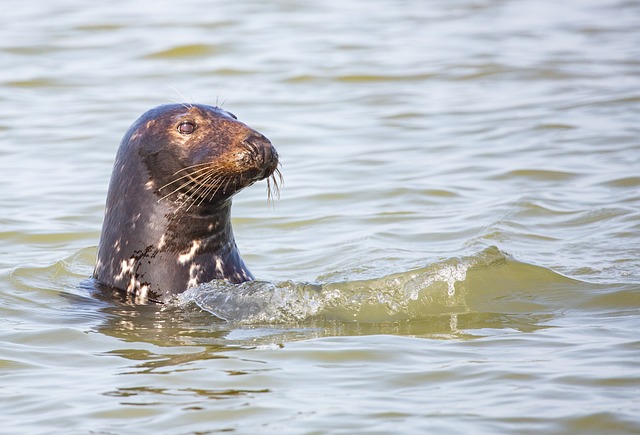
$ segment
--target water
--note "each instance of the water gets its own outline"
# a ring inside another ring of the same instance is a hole
[[[397,433],[640,433],[640,236],[640,3],[633,1],[361,1],[127,2],[92,4],[78,1],[6,2],[0,20],[0,392],[3,433]],[[241,253],[259,281],[235,287],[214,282],[195,289],[168,305],[131,306],[94,291],[87,279],[93,268],[110,172],[119,140],[133,120],[148,108],[174,100],[219,104],[271,139],[281,156],[286,185],[274,209],[267,208],[265,186],[259,184],[239,194],[234,203],[234,228]]]

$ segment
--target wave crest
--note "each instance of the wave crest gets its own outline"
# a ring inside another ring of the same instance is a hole
[[[375,279],[324,283],[318,284],[287,281],[276,283],[261,281],[253,281],[233,286],[223,281],[215,281],[190,289],[178,297],[178,304],[195,303],[201,308],[224,320],[245,324],[273,324],[320,320],[357,321],[362,322],[386,322],[406,320],[420,320],[436,315],[462,313],[474,310],[474,305],[487,305],[481,296],[486,286],[486,296],[491,299],[503,299],[513,287],[514,276],[533,268],[539,277],[547,276],[547,280],[558,282],[570,280],[547,269],[517,262],[494,246],[472,256],[443,260],[415,270],[389,275]],[[498,284],[510,276],[505,287]],[[506,266],[508,270],[497,273]]]

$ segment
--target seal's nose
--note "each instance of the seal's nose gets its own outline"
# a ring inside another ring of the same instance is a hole
[[[244,143],[251,152],[255,163],[255,167],[259,172],[258,179],[261,180],[270,176],[277,168],[279,156],[275,148],[267,138],[263,135],[254,133],[249,136],[244,142]]]
[[[279,157],[277,152],[274,146],[269,142],[269,146],[265,150],[265,155],[264,159],[265,167],[263,178],[266,178],[272,175],[277,168],[279,161]]]

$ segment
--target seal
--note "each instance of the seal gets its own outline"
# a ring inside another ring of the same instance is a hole
[[[191,287],[216,279],[240,283],[254,278],[242,259],[235,242],[230,219],[232,197],[241,190],[260,180],[267,180],[268,197],[279,192],[278,182],[282,182],[277,151],[266,137],[238,120],[236,116],[218,107],[198,104],[173,104],[156,107],[143,114],[126,132],[118,149],[107,195],[104,219],[93,277],[99,284],[125,291],[135,303],[163,302]]]

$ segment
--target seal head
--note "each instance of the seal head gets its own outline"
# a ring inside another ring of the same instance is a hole
[[[277,190],[278,164],[278,153],[266,137],[239,121],[233,114],[214,106],[173,104],[157,107],[143,114],[127,131],[118,150],[108,191],[103,225],[93,277],[100,283],[126,291],[137,302],[166,301],[173,295],[204,282],[220,278],[234,284],[252,280],[253,276],[240,257],[234,238],[230,220],[232,196],[259,180],[267,179],[269,193],[272,186]]]

